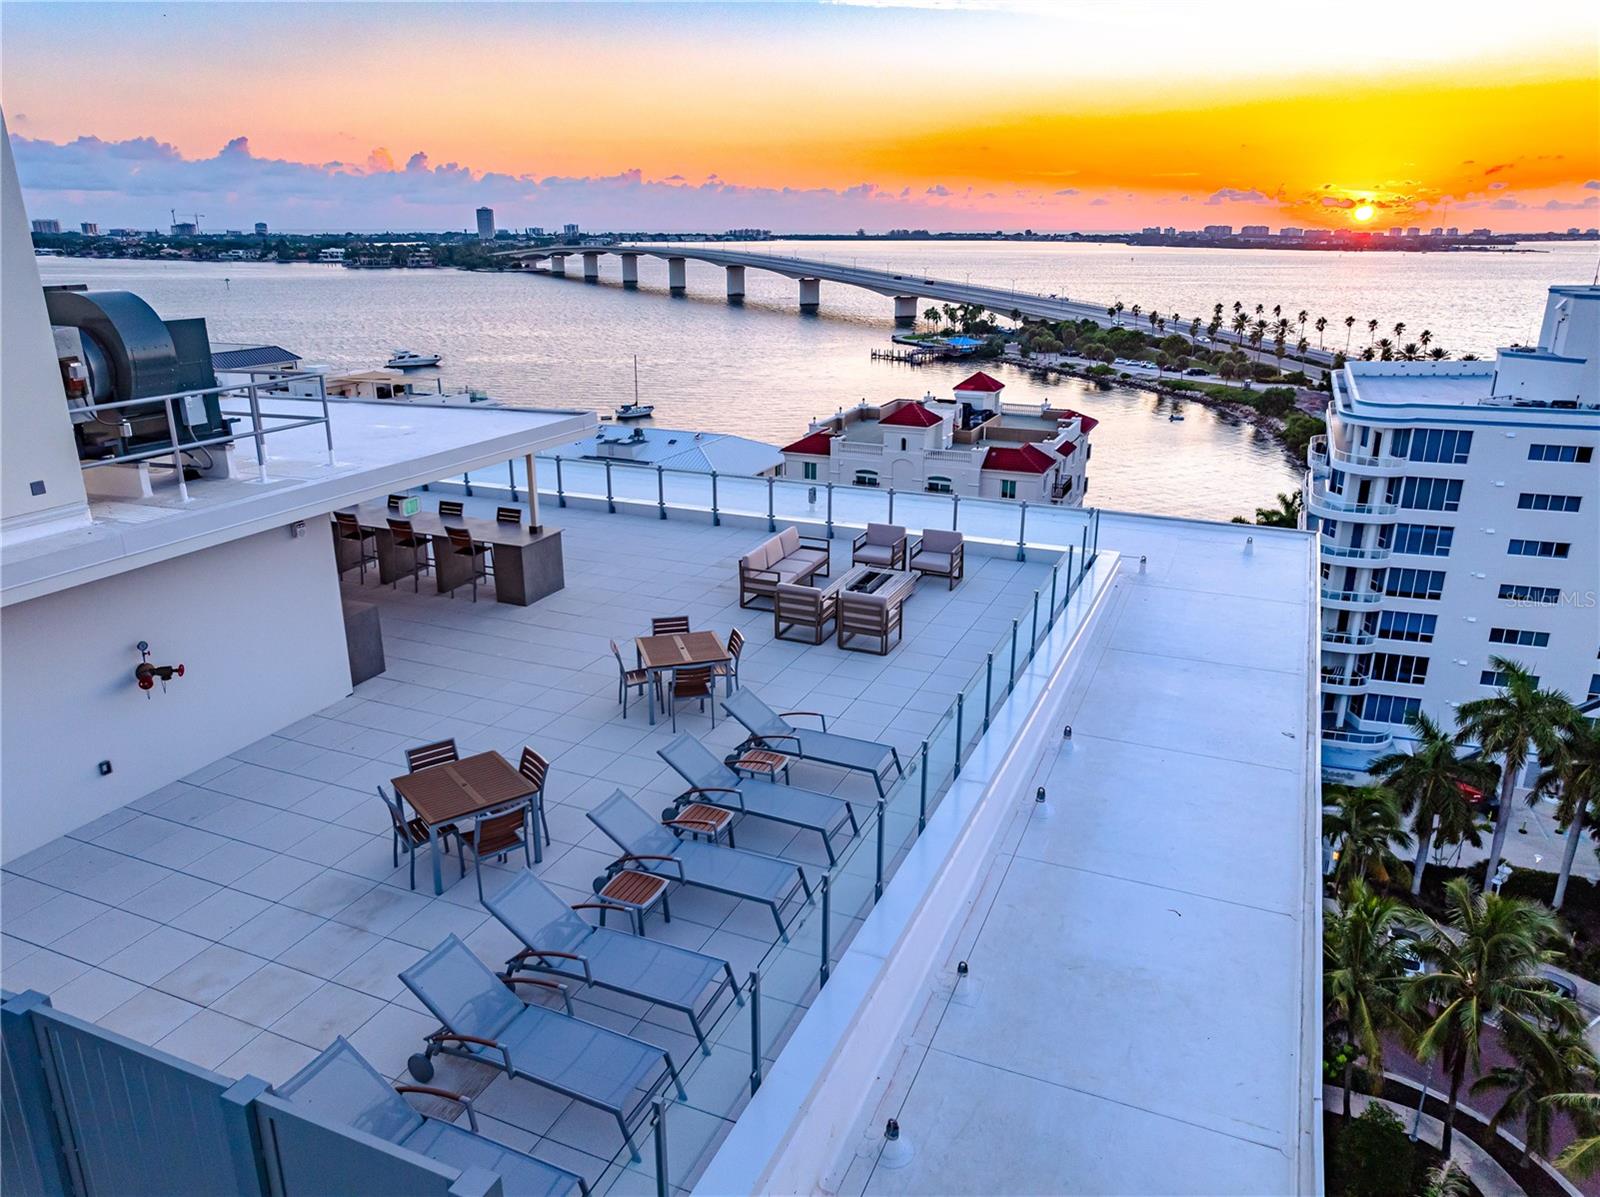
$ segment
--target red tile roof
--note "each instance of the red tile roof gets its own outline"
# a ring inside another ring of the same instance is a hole
[[[1072,442],[1065,442],[1059,446],[1056,451],[1063,458],[1070,457],[1076,448],[1076,443]]]
[[[1093,431],[1100,421],[1096,418],[1068,409],[1060,409],[1067,418],[1077,417],[1081,422],[1083,432],[1087,434]]]
[[[941,422],[941,417],[934,413],[920,402],[914,402],[902,406],[880,421],[880,425],[893,426],[927,428]]]
[[[1018,473],[1044,474],[1052,468],[1053,461],[1050,456],[1031,443],[1016,447],[990,447],[986,455],[981,469]]]
[[[963,391],[998,392],[1006,385],[981,370],[955,386],[954,390],[958,392]]]
[[[781,452],[825,457],[830,455],[831,432],[825,430],[812,433],[782,448]]]

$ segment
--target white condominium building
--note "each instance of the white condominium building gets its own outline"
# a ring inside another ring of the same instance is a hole
[[[1489,658],[1505,656],[1526,665],[1542,684],[1582,700],[1600,695],[1600,521],[1596,451],[1600,438],[1600,286],[1551,287],[1538,346],[1501,349],[1492,362],[1353,363],[1334,376],[1326,437],[1312,442],[1306,494],[1307,522],[1320,531],[1323,761],[1331,776],[1359,775],[1371,758],[1409,735],[1406,719],[1419,710],[1451,727],[1455,705],[1490,694],[1501,681]]]

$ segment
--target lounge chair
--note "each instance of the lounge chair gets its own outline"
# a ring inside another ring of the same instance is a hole
[[[699,802],[817,832],[821,837],[831,866],[837,859],[830,837],[848,826],[853,833],[859,830],[855,814],[846,799],[778,783],[773,779],[753,779],[742,777],[697,740],[686,734],[680,734],[657,752],[691,787],[676,798],[676,803]]]
[[[883,776],[891,766],[902,777],[904,770],[896,749],[888,744],[849,737],[828,732],[826,715],[815,712],[792,711],[776,713],[747,688],[742,688],[722,701],[724,711],[743,726],[749,734],[745,746],[768,748],[799,758],[872,774],[879,796],[885,795]],[[822,723],[821,730],[801,728],[789,722],[789,716],[816,716]]]
[[[655,874],[683,884],[765,904],[771,910],[781,936],[787,939],[787,930],[780,912],[799,888],[809,902],[812,893],[803,869],[796,863],[782,858],[716,844],[684,839],[657,821],[619,789],[587,813],[587,817],[626,854],[613,863],[613,869],[626,867]]]
[[[506,962],[507,975],[526,969],[556,979],[599,987],[683,1012],[706,1054],[710,1052],[701,1021],[726,991],[743,1003],[730,963],[716,957],[587,923],[576,911],[606,907],[604,901],[587,902],[571,907],[530,871],[525,870],[483,904],[526,947]]]
[[[342,1035],[273,1093],[290,1105],[325,1120],[341,1124],[455,1168],[484,1167],[500,1176],[505,1197],[587,1197],[588,1187],[582,1177],[479,1135],[476,1114],[470,1099],[448,1090],[414,1086],[392,1087]],[[466,1109],[470,1129],[417,1113],[401,1095],[407,1093],[427,1094],[454,1102]]]
[[[521,983],[567,992],[559,983],[524,977],[498,978],[454,933],[399,976],[405,985],[441,1023],[441,1029],[428,1036],[426,1050],[411,1057],[407,1064],[413,1078],[425,1084],[433,1075],[432,1056],[442,1051],[500,1068],[510,1077],[523,1079],[613,1115],[634,1160],[640,1159],[631,1134],[649,1113],[650,1104],[670,1079],[682,1098],[685,1094],[670,1054],[655,1046],[543,1006],[525,1004],[512,988]]]

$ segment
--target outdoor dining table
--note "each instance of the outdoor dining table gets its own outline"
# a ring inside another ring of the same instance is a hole
[[[713,631],[640,636],[636,641],[640,664],[650,675],[652,683],[659,681],[659,675],[680,669],[721,664],[731,661],[731,654],[719,636]],[[655,701],[648,703],[650,725],[655,724]]]
[[[443,892],[438,838],[439,829],[529,799],[537,792],[537,788],[497,752],[489,751],[448,763],[435,765],[392,779],[393,788],[412,808],[427,828],[432,857],[435,894]],[[536,860],[542,859],[539,836],[534,834]]]

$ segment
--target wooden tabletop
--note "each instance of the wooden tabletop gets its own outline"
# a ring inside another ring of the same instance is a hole
[[[534,794],[537,789],[498,753],[491,751],[470,756],[456,762],[432,766],[391,780],[396,792],[407,801],[426,825],[435,826],[481,813]]]
[[[667,878],[634,870],[622,870],[613,876],[598,893],[599,898],[633,908],[647,908],[660,897],[667,885]]]
[[[731,660],[731,656],[717,633],[707,631],[664,635],[642,636],[636,639],[643,667],[649,669],[662,669],[722,663]]]

